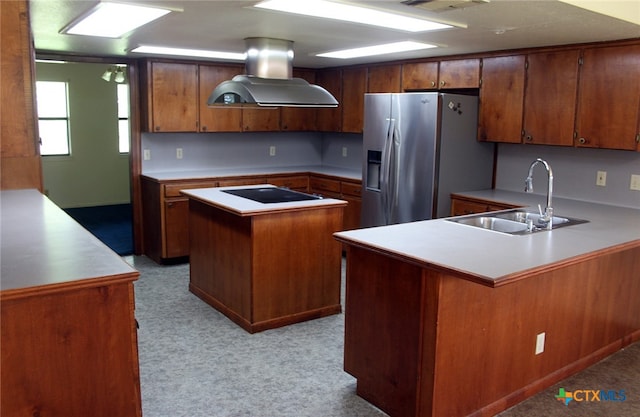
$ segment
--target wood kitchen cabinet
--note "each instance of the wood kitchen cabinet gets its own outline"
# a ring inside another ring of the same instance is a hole
[[[480,59],[461,59],[459,60],[452,60],[440,61],[439,66],[438,87],[441,89],[454,89],[479,88],[480,70]]]
[[[639,115],[638,102],[640,94],[640,44],[626,46],[615,46],[587,48],[583,52],[579,86],[576,123],[576,146],[585,147],[630,150],[637,150],[639,137],[637,122]]]
[[[281,107],[268,107],[256,108],[248,107],[242,109],[242,130],[245,132],[280,131],[281,110]]]
[[[283,131],[317,131],[317,108],[291,107],[281,107],[281,114],[280,129]],[[312,84],[316,84],[316,80],[315,71],[309,70],[293,69],[293,77],[303,79]]]
[[[400,64],[389,65],[373,66],[368,68],[368,85],[367,92],[372,93],[396,93],[401,92],[401,80],[402,68]]]
[[[149,132],[197,132],[199,108],[198,101],[199,94],[198,87],[198,66],[193,64],[172,63],[149,61],[146,65],[146,70],[143,75],[144,79],[141,86],[143,90],[143,128]]]
[[[516,205],[505,203],[500,203],[493,201],[479,199],[453,194],[451,196],[451,216],[457,216],[503,210],[520,207]]]
[[[309,192],[330,198],[334,198],[344,200],[348,202],[348,204],[344,211],[343,230],[355,229],[360,227],[361,209],[361,181],[340,179],[319,174],[310,174],[309,179]]]
[[[343,91],[342,98],[342,132],[357,133],[362,133],[363,129],[364,113],[364,96],[367,86],[367,67],[363,68],[353,68],[343,69],[342,74],[342,87]]]
[[[239,66],[223,66],[199,65],[199,97],[198,101],[199,111],[199,132],[238,132],[242,131],[242,108],[207,107],[207,101],[213,89],[223,81],[231,80],[234,76],[243,73],[243,68]]]
[[[340,132],[342,125],[342,111],[343,107],[342,96],[342,70],[322,70],[316,73],[316,83],[324,88],[336,98],[339,103],[337,108],[327,108],[317,109],[317,129],[321,131],[330,132]]]
[[[522,122],[524,103],[525,71],[526,55],[515,55],[485,58],[482,61],[482,72],[479,99],[479,116],[478,137],[479,141],[521,143],[522,133]]]
[[[280,187],[284,187],[293,190],[307,193],[309,189],[309,175],[305,174],[304,175],[271,175],[267,177],[266,182],[273,185]]]
[[[427,62],[407,63],[402,66],[402,87],[403,91],[434,89],[438,87],[438,62],[433,61],[431,62]]]
[[[574,137],[575,106],[578,83],[579,49],[563,51],[532,53],[527,56],[526,75],[526,90],[524,102],[524,109],[523,127],[524,143],[573,146]]]
[[[20,1],[0,2],[1,17],[0,32],[2,71],[0,71],[0,79],[2,95],[2,104],[0,108],[0,145],[1,149],[0,176],[0,189],[15,189],[34,188],[43,191],[41,161],[39,144],[34,85],[35,81],[33,57],[34,55],[27,1]]]

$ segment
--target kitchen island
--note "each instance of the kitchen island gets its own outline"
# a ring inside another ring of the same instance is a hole
[[[136,322],[134,315],[134,282],[139,276],[138,272],[37,190],[5,190],[0,192],[1,286],[0,296],[1,416],[22,416],[85,417],[142,416],[141,403]]]
[[[229,193],[236,190],[277,189],[272,184],[184,190],[183,194],[189,197],[190,273],[190,291],[224,314],[247,331],[252,333],[333,314],[340,313],[341,246],[331,235],[341,229],[343,212],[346,202],[335,199],[314,198],[310,200],[263,203]]]
[[[592,364],[640,338],[640,214],[640,210],[555,198],[554,205],[556,215],[583,219],[589,222],[557,229],[522,235],[509,235],[441,219],[336,233],[336,238],[347,246],[347,266],[344,369],[357,378],[357,393],[392,416],[494,415]],[[531,208],[544,200],[541,196],[492,190],[474,196]]]

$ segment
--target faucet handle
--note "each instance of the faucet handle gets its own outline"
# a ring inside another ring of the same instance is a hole
[[[538,211],[540,216],[543,217],[544,217],[544,213],[543,212],[540,204],[538,204]]]

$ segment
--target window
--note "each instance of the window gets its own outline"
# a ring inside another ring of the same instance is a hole
[[[41,155],[70,155],[69,136],[69,118],[67,92],[67,83],[54,81],[36,81],[37,106],[40,140],[40,151]]]
[[[129,104],[129,88],[128,84],[117,84],[117,91],[118,115],[119,148],[119,153],[129,153],[130,147],[130,143]]]

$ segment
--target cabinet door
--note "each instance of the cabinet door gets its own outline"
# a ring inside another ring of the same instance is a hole
[[[479,88],[480,66],[480,59],[465,59],[463,60],[457,60],[441,61],[439,65],[439,89],[445,89],[470,88]]]
[[[317,109],[317,127],[319,131],[336,132],[340,132],[342,124],[342,110],[343,106],[342,97],[342,75],[341,70],[327,70],[318,72],[316,75],[317,84],[323,87],[335,97],[339,103],[338,107],[332,108]]]
[[[573,146],[573,138],[576,96],[578,79],[578,69],[579,51],[574,49],[569,51],[549,52],[530,54],[527,58],[527,74],[523,125],[525,143]]]
[[[479,101],[479,124],[478,139],[482,141],[520,143],[522,134],[522,123],[525,75],[525,55],[520,55],[512,56],[485,58],[482,65],[482,77]]]
[[[342,122],[342,132],[361,133],[363,129],[364,109],[364,95],[366,90],[367,76],[367,68],[358,68],[354,69],[344,69],[342,80],[343,89],[342,106],[343,113]]]
[[[368,92],[373,93],[393,93],[401,91],[401,85],[400,81],[401,77],[401,65],[398,64],[394,65],[389,65],[370,67],[368,70]]]
[[[198,98],[197,65],[170,63],[152,62],[151,67],[151,116],[152,130],[156,132],[196,132],[198,124]]]
[[[248,132],[271,131],[280,131],[281,107],[264,107],[262,108],[246,108],[242,109],[242,113],[243,131]]]
[[[189,204],[187,198],[180,198],[182,199],[168,200],[165,203],[165,246],[163,256],[165,258],[171,258],[189,256]]]
[[[636,138],[637,134],[638,107],[636,104],[640,95],[640,45],[591,48],[584,50],[579,85],[577,118],[576,120],[577,146],[586,147],[633,150],[637,148]]]
[[[284,131],[316,131],[316,125],[317,109],[312,108],[283,107],[281,110],[281,129]],[[303,70],[293,69],[293,77],[301,78],[312,84],[316,83],[315,71],[309,70]]]
[[[402,87],[404,91],[416,90],[433,89],[437,88],[438,84],[438,62],[422,62],[418,63],[407,63],[402,66]]]
[[[215,87],[222,82],[230,79],[242,72],[242,67],[199,65],[199,98],[198,102],[199,108],[200,132],[237,132],[242,131],[242,108],[234,108],[208,107],[207,102],[209,96]]]

